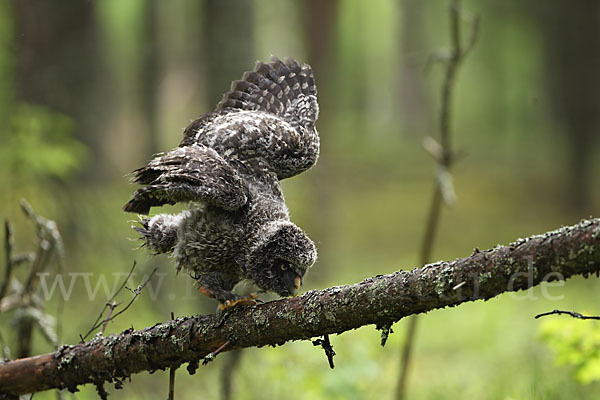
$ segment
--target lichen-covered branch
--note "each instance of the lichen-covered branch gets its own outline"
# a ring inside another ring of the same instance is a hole
[[[222,317],[211,315],[180,318],[141,330],[126,330],[117,335],[96,338],[86,343],[61,347],[54,353],[12,361],[0,365],[0,394],[16,395],[54,388],[76,390],[77,384],[115,382],[119,385],[124,378],[141,371],[174,368],[187,362],[190,373],[194,371],[200,359],[229,342],[220,352],[239,348],[282,344],[291,340],[300,340],[342,332],[371,324],[384,328],[406,316],[480,299],[488,299],[505,292],[525,289],[547,280],[566,279],[574,275],[600,274],[600,219],[594,219],[492,249],[485,251],[476,250],[468,257],[448,262],[439,262],[410,270],[366,279],[360,283],[310,291],[301,296],[267,303],[251,307],[235,308]]]

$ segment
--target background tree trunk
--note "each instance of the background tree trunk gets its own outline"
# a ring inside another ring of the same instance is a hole
[[[226,2],[219,0],[205,0],[204,5],[204,18],[205,34],[204,38],[206,74],[210,78],[207,82],[207,101],[211,111],[221,99],[224,93],[229,90],[232,80],[241,78],[241,73],[254,64],[253,15],[253,3],[245,0],[231,0]]]
[[[96,22],[94,12],[95,2],[68,0],[54,3],[41,0],[13,0],[15,22],[16,58],[16,98],[21,101],[46,106],[55,111],[65,113],[75,120],[76,136],[86,143],[92,151],[94,157],[98,157],[100,142],[103,136],[99,133],[102,117],[101,112],[90,112],[90,110],[97,109],[96,105],[103,102],[104,92],[99,84],[100,55],[96,35]],[[102,171],[96,166],[90,164],[83,174],[86,179],[95,179],[102,175]]]
[[[570,2],[562,0],[550,0],[542,7],[536,2],[532,3],[533,11],[538,14],[541,10],[544,43],[547,62],[545,66],[548,76],[549,97],[558,128],[564,132],[567,146],[567,159],[566,166],[569,188],[565,191],[570,205],[575,213],[581,216],[591,213],[591,184],[599,179],[591,177],[594,149],[600,134],[600,61],[600,2],[593,0],[578,1],[577,6]]]

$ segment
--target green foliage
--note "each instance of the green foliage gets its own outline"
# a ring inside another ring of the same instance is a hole
[[[540,326],[540,338],[550,346],[556,354],[556,362],[560,365],[570,365],[574,367],[574,376],[579,382],[587,384],[593,381],[600,381],[600,323],[593,321],[582,321],[577,319],[557,318],[550,317]]]
[[[24,103],[14,104],[6,129],[9,131],[3,133],[4,139],[3,144],[0,148],[0,169],[9,175],[16,182],[25,182],[42,180],[46,178],[53,178],[66,179],[81,166],[87,155],[87,148],[80,142],[73,138],[73,121],[68,117],[41,106]]]

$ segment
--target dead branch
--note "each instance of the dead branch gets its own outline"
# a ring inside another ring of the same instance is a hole
[[[90,383],[101,386],[105,382],[119,382],[137,372],[179,367],[183,363],[189,363],[188,370],[195,370],[199,361],[227,343],[220,351],[228,351],[246,347],[275,346],[293,340],[306,340],[314,337],[340,333],[366,325],[388,326],[406,316],[481,299],[489,299],[505,292],[527,289],[544,281],[563,279],[576,275],[600,274],[600,219],[581,221],[581,223],[484,251],[475,250],[471,256],[448,262],[439,262],[409,271],[399,271],[392,274],[368,278],[360,283],[310,291],[299,297],[283,299],[251,307],[234,308],[223,316],[208,315],[180,318],[137,331],[132,329],[106,337],[98,336],[86,343],[61,347],[53,353],[7,362],[0,365],[0,394],[17,395],[55,388],[66,388],[74,392],[78,385]]]
[[[107,308],[110,308],[115,303],[114,300],[119,293],[124,289],[128,281],[132,275],[136,267],[137,263],[134,261],[132,266],[124,281],[121,285],[115,292],[107,301],[101,311],[97,318],[90,329],[85,335],[81,337],[83,343],[87,337],[95,330],[104,324],[101,320]],[[110,314],[109,316],[104,319],[110,318]],[[115,305],[111,311],[114,310]]]
[[[586,320],[600,320],[600,316],[586,316],[574,311],[566,311],[554,309],[553,311],[539,314],[535,316],[535,319],[550,315],[568,315],[574,318]]]

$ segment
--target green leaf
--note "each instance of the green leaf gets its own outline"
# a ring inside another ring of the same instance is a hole
[[[576,319],[555,318],[551,318],[544,321],[540,327],[540,339],[546,343],[556,354],[556,363],[559,365],[571,365],[574,369],[574,376],[580,382],[586,384],[595,381],[600,381],[600,323],[593,321],[584,321]]]

